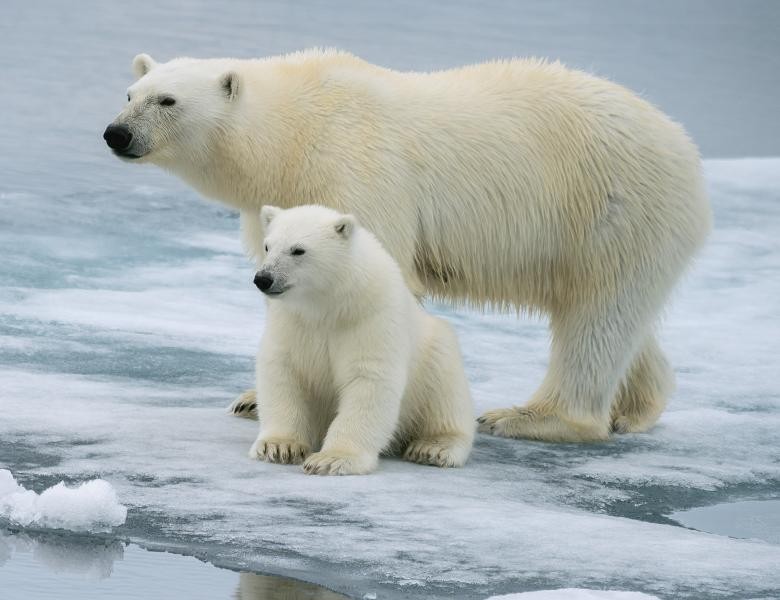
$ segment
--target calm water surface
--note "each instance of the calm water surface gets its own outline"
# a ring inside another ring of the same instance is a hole
[[[214,600],[339,600],[347,597],[318,586],[285,578],[221,569],[193,558],[165,552],[149,552],[135,545],[83,536],[48,534],[21,534],[0,530],[0,597],[4,600],[135,600],[163,599]]]

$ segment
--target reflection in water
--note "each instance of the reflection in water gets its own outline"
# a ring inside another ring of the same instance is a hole
[[[215,567],[194,558],[165,552],[151,552],[134,545],[92,536],[61,532],[11,532],[0,528],[0,599],[51,600],[102,600],[106,598],[197,598],[245,600],[341,600],[347,597],[316,585],[276,576],[241,573]]]
[[[0,532],[0,568],[12,557],[13,553],[13,549],[11,545],[4,535]]]
[[[235,600],[341,600],[348,597],[315,585],[278,577],[242,572],[239,579],[239,584],[234,595]]]
[[[103,542],[81,541],[74,542],[62,539],[55,542],[41,543],[36,543],[33,553],[35,560],[55,572],[79,573],[100,579],[108,578],[112,574],[115,561],[122,560],[124,553],[124,545],[117,541],[102,543]]]
[[[4,565],[16,554],[31,554],[35,562],[55,573],[65,573],[81,575],[91,579],[104,579],[110,577],[116,560],[122,560],[124,553],[124,546],[121,542],[105,540],[88,536],[67,536],[26,533],[10,534],[0,530],[0,566]]]

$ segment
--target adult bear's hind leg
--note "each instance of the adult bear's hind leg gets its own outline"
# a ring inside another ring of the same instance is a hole
[[[479,431],[505,437],[533,439],[554,442],[606,441],[612,429],[610,413],[617,391],[647,327],[650,306],[636,307],[636,296],[631,298],[631,290],[625,289],[621,293],[601,302],[595,301],[566,312],[551,315],[552,349],[549,368],[544,381],[526,406],[490,411],[479,418]]]
[[[666,406],[667,400],[674,388],[674,375],[654,336],[649,336],[635,357],[628,371],[626,378],[620,385],[611,413],[612,429],[617,433],[641,432],[647,430],[655,423]]]

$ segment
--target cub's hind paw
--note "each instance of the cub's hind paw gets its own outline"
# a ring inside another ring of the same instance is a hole
[[[245,391],[240,395],[229,405],[228,410],[229,413],[235,416],[258,420],[256,393],[254,389],[250,389]]]
[[[460,467],[465,463],[469,453],[471,444],[464,440],[448,437],[421,439],[410,442],[403,454],[403,459],[412,462],[441,467]]]

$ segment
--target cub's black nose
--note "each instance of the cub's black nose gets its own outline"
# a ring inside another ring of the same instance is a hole
[[[273,285],[274,279],[265,274],[258,272],[254,278],[254,283],[258,288],[260,290],[264,292],[268,290]]]
[[[127,149],[132,141],[132,134],[126,125],[118,125],[110,124],[106,129],[103,135],[104,139],[110,148],[120,151]]]

